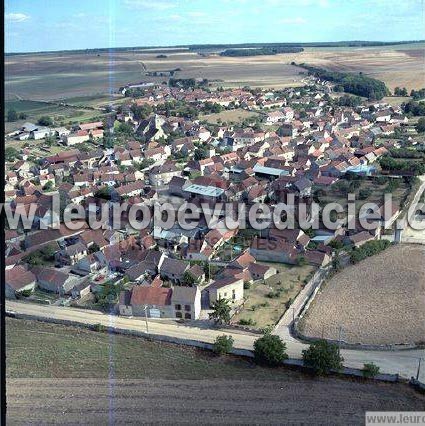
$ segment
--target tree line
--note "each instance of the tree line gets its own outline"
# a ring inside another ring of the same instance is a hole
[[[329,71],[325,69],[311,66],[304,64],[300,64],[299,66],[307,70],[309,74],[314,76],[320,79],[335,83],[334,91],[342,91],[367,98],[371,100],[379,100],[391,93],[384,82],[364,75],[362,73],[358,74],[349,73],[345,72]]]
[[[263,48],[233,49],[227,49],[219,54],[221,55],[219,56],[236,57],[252,56],[269,55],[273,55],[285,53],[298,53],[304,51],[304,49],[300,47],[261,47]]]

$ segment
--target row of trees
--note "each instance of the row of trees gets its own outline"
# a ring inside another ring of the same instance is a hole
[[[234,57],[253,56],[266,55],[273,55],[285,53],[298,53],[304,51],[304,49],[300,47],[264,47],[260,48],[256,48],[242,49],[238,48],[228,49],[220,53],[221,56]]]
[[[208,79],[204,79],[200,81],[198,81],[194,78],[170,78],[169,83],[170,87],[181,87],[185,89],[199,87],[204,87],[208,86],[209,82]]]
[[[312,369],[315,373],[320,375],[327,374],[332,370],[339,371],[342,367],[343,359],[340,355],[338,346],[325,340],[321,340],[311,344],[310,347],[302,352],[304,364]],[[254,342],[254,359],[259,364],[272,367],[279,367],[288,357],[286,351],[286,345],[279,336],[271,334],[271,329],[266,329],[264,335]],[[219,299],[212,305],[213,311],[210,315],[210,318],[215,320],[216,324],[229,324],[231,317],[231,308],[228,299]],[[226,354],[232,351],[234,341],[232,336],[221,335],[216,338],[213,348],[214,352],[220,355]],[[366,377],[376,376],[380,370],[372,364],[365,364],[364,372]]]
[[[390,92],[385,83],[376,79],[366,76],[361,73],[357,74],[342,72],[330,71],[320,68],[311,66],[304,64],[299,65],[307,70],[312,75],[316,77],[336,84],[336,91],[344,91],[359,96],[365,97],[372,100],[378,100],[390,94]]]
[[[425,116],[425,102],[419,102],[412,100],[402,105],[403,111],[407,114],[414,116]]]
[[[320,340],[311,344],[308,349],[303,350],[302,355],[305,366],[310,367],[315,374],[320,375],[325,375],[335,371],[340,371],[343,367],[343,358],[340,354],[338,345],[329,342],[325,340]],[[257,339],[254,343],[254,358],[256,363],[270,367],[279,367],[288,357],[286,350],[286,345],[279,336],[266,332],[263,336]],[[233,348],[234,339],[230,336],[223,335],[216,338],[213,348],[214,352],[218,355],[222,355],[230,353]],[[367,378],[372,378],[378,375],[380,370],[379,367],[372,363],[365,363],[363,369],[363,375]]]
[[[425,98],[425,88],[421,88],[423,89],[416,90],[412,89],[410,95],[414,100],[418,100],[423,99]]]
[[[396,159],[388,155],[386,155],[379,160],[380,165],[382,169],[392,172],[399,172],[407,174],[411,174],[416,176],[420,175],[425,174],[425,165],[423,162],[419,162]]]
[[[25,119],[27,118],[27,114],[23,112],[18,113],[15,109],[11,108],[13,109],[8,109],[7,114],[7,121],[9,122],[13,122],[18,120]]]
[[[12,108],[7,110],[7,121],[10,122],[14,122],[20,120],[27,119],[28,115],[24,112],[22,112],[18,113],[15,109]],[[53,120],[51,117],[47,116],[42,116],[38,119],[37,123],[42,126],[49,126],[53,125]]]
[[[394,95],[397,96],[403,97],[407,97],[408,95],[407,89],[405,87],[401,88],[400,87],[396,87],[394,90]]]
[[[337,100],[337,104],[340,106],[352,107],[353,108],[357,107],[363,103],[362,98],[357,96],[343,95]]]

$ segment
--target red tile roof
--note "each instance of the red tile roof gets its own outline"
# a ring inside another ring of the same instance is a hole
[[[11,269],[5,271],[5,282],[11,287],[15,290],[19,290],[25,287],[30,284],[35,282],[36,278],[34,274],[30,271],[26,270],[23,266],[16,266]]]
[[[171,304],[171,299],[172,291],[170,288],[158,287],[135,286],[132,290],[131,301],[131,305],[148,305],[165,306]]]

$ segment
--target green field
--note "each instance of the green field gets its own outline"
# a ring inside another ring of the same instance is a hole
[[[57,125],[68,125],[77,122],[89,121],[102,118],[105,114],[98,110],[92,109],[84,109],[76,107],[64,106],[44,102],[27,100],[7,100],[5,103],[5,109],[4,113],[6,117],[8,109],[14,109],[19,113],[23,112],[28,115],[26,119],[13,122],[5,122],[5,129],[6,133],[10,132],[18,128],[25,122],[36,122],[42,116],[51,116]]]
[[[175,379],[232,378],[265,380],[280,379],[298,374],[283,369],[271,370],[257,366],[250,360],[232,356],[224,357],[217,357],[210,352],[176,345],[150,341],[142,338],[118,335],[92,331],[86,329],[66,326],[6,318],[7,377],[12,378],[107,378],[112,373],[116,379]]]

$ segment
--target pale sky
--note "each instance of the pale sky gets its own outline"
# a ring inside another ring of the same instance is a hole
[[[396,41],[425,39],[424,5],[422,0],[5,0],[5,52],[11,52],[142,46],[166,46],[184,44],[263,42],[298,42],[364,40]]]

